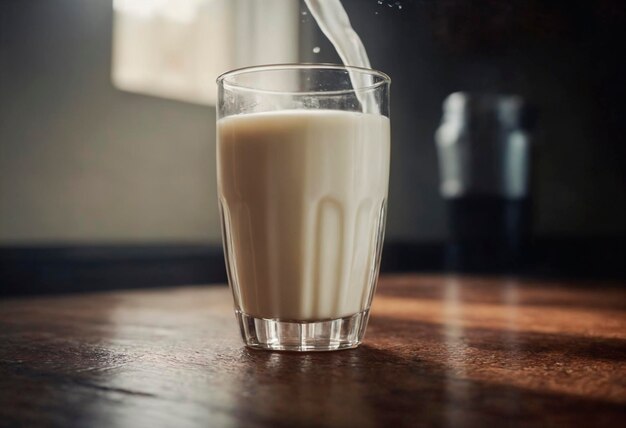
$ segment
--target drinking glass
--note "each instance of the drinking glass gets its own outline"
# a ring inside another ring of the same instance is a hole
[[[384,232],[390,157],[389,77],[375,70],[335,65],[313,64],[255,66],[227,72],[218,78],[217,140],[218,192],[225,257],[230,287],[234,298],[235,312],[245,344],[252,348],[292,351],[323,351],[354,348],[362,341],[377,280]]]

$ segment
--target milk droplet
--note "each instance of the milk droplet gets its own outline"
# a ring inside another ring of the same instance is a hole
[[[302,15],[306,15],[309,13],[306,11],[302,11],[301,13]]]
[[[316,54],[320,52],[321,51],[320,47],[317,47],[317,46],[313,48],[313,53],[317,53]]]

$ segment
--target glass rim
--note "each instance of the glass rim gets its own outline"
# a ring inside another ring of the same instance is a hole
[[[347,94],[364,91],[374,90],[391,83],[391,78],[385,73],[375,69],[340,64],[324,63],[284,63],[282,64],[275,64],[257,65],[238,68],[227,71],[219,75],[216,80],[216,84],[233,88],[263,93],[308,95],[338,95]],[[289,70],[298,70],[300,69],[340,70],[357,72],[379,77],[381,80],[370,85],[354,88],[324,91],[313,91],[309,90],[301,91],[284,91],[256,88],[227,81],[229,78],[249,73],[256,73],[266,71]]]

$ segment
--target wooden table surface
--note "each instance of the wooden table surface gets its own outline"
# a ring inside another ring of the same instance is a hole
[[[236,327],[229,290],[224,287],[193,287],[4,300],[0,302],[0,426],[117,427],[276,427],[465,426],[488,427],[513,426],[624,426],[626,419],[626,292],[618,287],[599,283],[580,284],[494,278],[405,275],[382,277],[374,302],[372,316],[364,343],[356,350],[305,354],[252,351],[243,347]]]

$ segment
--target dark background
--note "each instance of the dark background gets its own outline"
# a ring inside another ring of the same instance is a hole
[[[215,198],[214,108],[121,92],[110,82],[112,10],[109,1],[53,0],[0,0],[0,295],[224,281]],[[624,278],[624,235],[626,231],[624,119],[624,57],[620,43],[626,22],[621,1],[569,2],[511,1],[411,1],[343,0],[353,24],[367,48],[373,67],[384,71],[392,77],[392,169],[387,237],[382,270],[445,270],[444,249],[448,238],[445,207],[439,195],[437,160],[433,135],[440,122],[442,100],[455,90],[520,94],[534,106],[537,116],[534,139],[532,235],[528,261],[511,271],[516,274]],[[307,14],[300,16],[301,61],[338,62],[338,57]]]
[[[538,111],[535,145],[537,156],[533,171],[535,208],[534,234],[542,237],[623,236],[626,229],[624,124],[622,102],[624,98],[624,57],[621,53],[620,42],[625,24],[623,2],[606,0],[590,2],[496,1],[413,1],[389,2],[346,0],[344,4],[371,57],[372,66],[388,73],[392,77],[393,163],[390,200],[402,205],[402,209],[389,209],[389,223],[439,224],[438,220],[444,215],[439,197],[437,161],[433,136],[441,117],[441,103],[448,94],[458,91],[471,91],[519,94],[531,102]],[[337,62],[332,47],[318,31],[314,31],[314,44],[321,47],[320,55],[309,54],[308,59]]]

